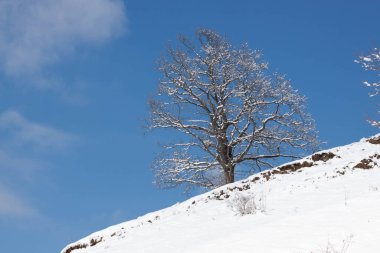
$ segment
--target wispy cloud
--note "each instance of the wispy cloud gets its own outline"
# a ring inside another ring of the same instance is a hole
[[[24,200],[9,190],[0,185],[0,218],[3,217],[32,217],[39,213]]]
[[[79,136],[47,125],[30,120],[17,111],[13,110],[8,110],[0,113],[0,217],[0,221],[5,217],[10,217],[17,218],[22,217],[31,218],[42,217],[37,208],[35,208],[32,202],[28,202],[26,198],[19,195],[18,192],[24,192],[28,195],[33,186],[37,184],[42,174],[40,172],[44,171],[44,177],[46,177],[45,172],[52,167],[51,161],[49,159],[49,154],[62,153],[61,150],[67,150],[80,140]]]
[[[8,140],[8,145],[23,146],[27,145],[32,146],[35,148],[44,149],[64,149],[79,139],[76,135],[69,133],[41,124],[31,121],[22,116],[19,112],[13,110],[9,110],[0,114],[0,131],[6,131],[6,135],[4,138]]]
[[[0,185],[2,180],[7,180],[21,182],[19,181],[29,182],[33,182],[36,176],[44,169],[49,168],[49,163],[38,158],[39,157],[35,157],[23,156],[29,154],[17,154],[15,155],[11,154],[9,150],[4,150],[0,149],[0,174],[1,176],[0,181]]]
[[[11,75],[32,74],[39,71],[48,64],[58,63],[63,60],[68,53],[72,53],[81,48],[105,42],[119,36],[125,32],[126,21],[125,8],[122,0],[0,0],[0,58],[4,72]]]

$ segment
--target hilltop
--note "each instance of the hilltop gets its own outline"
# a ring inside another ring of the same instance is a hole
[[[165,209],[150,213],[136,219],[119,224],[94,233],[65,247],[60,253],[91,253],[160,252],[164,253],[193,252],[212,252],[299,253],[325,253],[380,252],[380,178],[380,134],[351,144],[323,151],[301,159],[252,176],[244,180],[221,187]]]

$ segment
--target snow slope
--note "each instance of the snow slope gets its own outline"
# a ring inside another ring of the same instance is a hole
[[[348,145],[328,150],[250,177],[245,180],[230,184],[162,210],[96,232],[64,248],[60,253],[125,253],[129,252],[180,253],[222,252],[287,253],[320,253],[364,252],[373,253],[380,252],[380,135]],[[240,215],[244,211],[252,211],[252,214]],[[239,213],[239,207],[243,209]]]

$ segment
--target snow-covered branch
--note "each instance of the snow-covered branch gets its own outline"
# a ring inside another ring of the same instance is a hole
[[[154,166],[160,184],[195,184],[207,187],[213,187],[223,183],[229,183],[235,181],[235,172],[243,167],[243,163],[254,161],[251,166],[271,165],[271,159],[279,157],[292,157],[301,149],[314,149],[318,144],[314,121],[304,110],[305,98],[292,88],[290,82],[282,76],[268,72],[268,64],[261,59],[261,51],[250,50],[246,44],[236,49],[221,36],[213,31],[201,28],[196,33],[198,44],[194,44],[183,36],[179,37],[179,47],[168,49],[167,53],[159,62],[158,68],[163,77],[159,84],[159,94],[150,100],[151,114],[151,128],[160,128],[173,129],[183,134],[187,144],[172,145],[172,153],[165,156]]]
[[[374,97],[380,94],[380,49],[376,48],[374,48],[370,54],[364,56],[360,56],[355,62],[360,63],[365,70],[374,72],[377,78],[377,80],[373,81],[369,81],[367,80],[363,82],[365,86],[369,87],[373,90],[369,95],[370,97]],[[380,128],[380,121],[372,120],[374,119],[369,119],[368,122],[373,126]]]

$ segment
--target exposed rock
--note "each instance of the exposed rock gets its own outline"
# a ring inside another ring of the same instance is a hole
[[[250,181],[253,182],[260,180],[260,177],[257,176],[255,177]]]
[[[380,135],[376,137],[371,138],[366,141],[372,144],[380,144]]]
[[[89,245],[90,247],[94,246],[103,240],[103,237],[98,238],[100,239],[94,239],[93,237],[90,241],[90,244],[82,243],[83,244],[78,244],[71,246],[64,251],[64,253],[70,253],[75,250],[87,248]],[[117,233],[115,233],[110,236],[113,236]]]
[[[262,173],[263,178],[264,178],[268,181],[270,178],[272,174],[271,175],[271,171],[266,172]]]
[[[282,166],[277,169],[278,170],[283,173],[274,172],[277,170],[273,170],[273,174],[288,174],[288,173],[296,171],[302,168],[314,166],[312,162],[305,161],[301,163],[300,162],[287,165]]]
[[[330,152],[326,153],[319,153],[312,155],[312,160],[316,162],[317,161],[323,160],[321,161],[325,162],[335,157],[336,155],[334,153]]]
[[[96,245],[97,244],[102,241],[103,238],[101,236],[99,239],[94,239],[93,237],[90,241],[90,245],[91,247]]]
[[[365,169],[369,169],[373,168],[373,161],[370,159],[362,159],[358,164],[354,166],[354,168]]]
[[[70,253],[75,250],[80,249],[86,248],[88,245],[86,244],[76,244],[78,245],[71,246],[64,251],[64,253]]]

